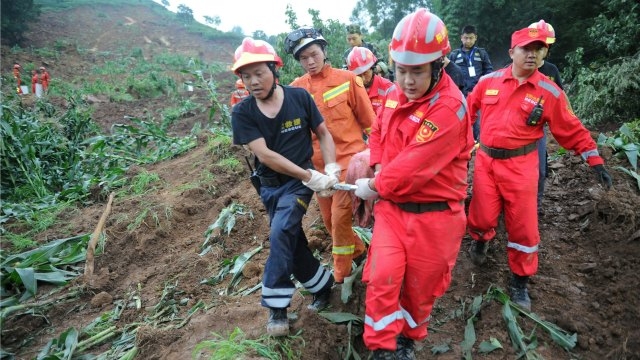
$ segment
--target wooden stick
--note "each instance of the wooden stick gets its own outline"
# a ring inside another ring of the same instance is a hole
[[[107,204],[105,209],[96,227],[88,244],[86,254],[86,260],[84,274],[84,279],[85,283],[89,282],[89,285],[93,285],[94,259],[95,248],[98,240],[103,230],[106,220],[108,216],[111,211],[111,207],[112,203],[115,193],[113,191],[109,196]]]

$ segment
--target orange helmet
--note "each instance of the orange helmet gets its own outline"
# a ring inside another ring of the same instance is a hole
[[[239,69],[244,66],[255,63],[266,62],[271,62],[275,63],[276,67],[282,67],[283,63],[281,59],[277,54],[274,48],[268,42],[261,40],[256,40],[247,36],[243,40],[241,45],[236,50],[234,56],[234,63],[231,70],[237,75],[239,75]]]
[[[552,44],[555,43],[556,38],[555,37],[555,31],[552,25],[548,23],[546,23],[543,19],[539,21],[528,26],[531,28],[537,29],[546,33],[546,41],[544,41],[548,44]]]
[[[13,68],[16,69],[21,69],[21,66],[20,65],[16,63]]]
[[[43,66],[42,65],[39,69],[39,70],[46,71],[46,68]]]
[[[237,89],[242,90],[240,89],[245,89],[245,86],[242,80],[241,79],[237,79],[235,85]]]
[[[372,68],[377,61],[377,59],[371,50],[365,47],[353,47],[349,53],[347,57],[347,66],[348,70],[353,72],[354,74],[359,75]]]
[[[441,58],[447,54],[451,49],[449,41],[447,28],[441,19],[424,8],[420,8],[414,12],[405,16],[397,25],[393,33],[393,36],[389,47],[390,51],[390,56],[394,62],[403,65],[420,65],[432,62]]]

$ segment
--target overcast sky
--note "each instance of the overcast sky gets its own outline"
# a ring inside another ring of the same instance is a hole
[[[288,3],[291,5],[298,18],[298,25],[311,25],[311,19],[307,10],[311,8],[319,11],[320,18],[324,21],[331,19],[347,24],[352,11],[355,7],[357,0],[321,0],[317,1],[301,0],[220,0],[168,0],[170,4],[169,10],[176,12],[179,5],[183,4],[193,10],[195,21],[204,22],[203,16],[220,17],[221,23],[217,28],[223,31],[230,31],[237,26],[241,27],[246,35],[250,35],[257,30],[263,30],[268,36],[290,31],[286,19],[285,11]],[[153,0],[160,4],[161,0]]]

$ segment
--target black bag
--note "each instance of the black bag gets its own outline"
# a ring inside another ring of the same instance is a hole
[[[257,173],[257,170],[252,167],[250,163],[249,158],[245,155],[245,159],[248,165],[250,172],[250,178],[249,178],[253,186],[256,190],[258,194],[259,195],[260,195],[260,191],[261,185],[260,179]]]

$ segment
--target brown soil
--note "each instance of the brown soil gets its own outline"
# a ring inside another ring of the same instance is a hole
[[[80,329],[135,294],[141,299],[141,307],[127,306],[116,325],[122,326],[147,318],[167,286],[175,287],[176,300],[186,299],[178,308],[178,317],[185,317],[189,309],[199,301],[206,303],[206,310],[199,310],[182,328],[143,327],[137,332],[138,359],[189,359],[197,344],[218,334],[225,338],[237,327],[251,339],[263,335],[268,312],[259,305],[260,290],[245,296],[221,295],[229,284],[229,277],[215,287],[200,282],[218,274],[222,261],[264,245],[264,249],[252,258],[235,290],[250,288],[259,283],[268,251],[268,221],[263,207],[250,184],[246,168],[231,171],[217,165],[217,155],[211,152],[203,135],[196,149],[175,159],[145,167],[146,171],[158,174],[162,180],[156,190],[137,197],[116,197],[105,228],[106,242],[104,252],[96,257],[94,282],[74,301],[55,304],[42,314],[19,314],[2,324],[2,349],[16,354],[17,359],[31,359],[52,339],[71,326]],[[530,286],[534,313],[578,336],[578,344],[570,353],[560,348],[540,327],[534,331],[538,339],[537,352],[547,359],[640,359],[640,295],[640,193],[633,179],[615,168],[623,163],[603,148],[608,168],[614,178],[614,189],[606,192],[597,184],[592,173],[579,157],[564,155],[552,161],[544,202],[545,214],[538,220],[541,234],[540,267]],[[199,49],[195,55],[206,61],[229,62],[234,43],[205,40],[164,23],[149,11],[108,7],[69,11],[64,17],[41,17],[43,31],[32,31],[28,37],[34,47],[49,45],[59,38],[75,38],[89,49],[112,50],[133,38],[129,30],[136,26],[139,39],[132,46],[145,46],[145,54],[163,48],[187,53]],[[418,359],[461,359],[468,310],[475,296],[483,295],[493,285],[504,288],[509,274],[505,253],[506,233],[501,229],[489,252],[489,263],[482,269],[472,266],[467,253],[469,238],[464,239],[450,288],[434,309],[429,337],[419,346]],[[290,311],[298,316],[291,328],[305,340],[293,343],[300,359],[341,359],[350,340],[364,359],[368,356],[356,326],[350,335],[347,326],[332,324],[306,309],[310,295],[295,294]],[[475,324],[477,340],[472,356],[487,359],[516,359],[498,302],[486,302]],[[157,115],[164,105],[162,98],[121,103],[95,103],[94,120],[107,131],[112,123],[122,122],[123,116]],[[253,215],[239,215],[230,235],[217,234],[212,251],[200,257],[205,229],[216,220],[222,210],[235,201]],[[52,76],[65,79],[88,71],[91,54],[80,54],[71,50],[56,61],[25,56],[19,61],[47,61]],[[102,202],[64,214],[61,219],[77,234],[92,232],[106,204]],[[330,263],[329,238],[319,229],[320,215],[314,202],[303,223],[311,241],[318,247],[324,263]],[[364,317],[364,286],[357,281],[354,299],[343,305],[338,289],[333,292],[331,311],[349,312]],[[174,132],[187,133],[193,124],[205,120],[204,110],[182,119]],[[487,355],[478,353],[478,343],[494,336],[504,347]],[[69,236],[51,228],[37,238],[41,241]],[[233,77],[224,75],[221,102],[226,103]],[[144,209],[150,213],[136,229],[127,228]],[[435,356],[430,348],[447,342],[452,350]],[[197,182],[205,169],[216,175],[208,183]],[[519,318],[526,335],[534,329],[532,322]],[[206,105],[206,97],[196,92],[188,95]],[[243,150],[233,147],[232,151],[242,162]],[[548,150],[553,155],[559,146],[552,140]],[[2,61],[3,74],[9,73],[9,61]],[[143,38],[164,39],[171,45],[159,40],[147,43]],[[81,278],[69,286],[82,285]],[[143,169],[131,169],[131,176]],[[71,17],[86,22],[70,22]],[[93,10],[104,14],[97,18]]]

